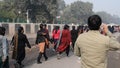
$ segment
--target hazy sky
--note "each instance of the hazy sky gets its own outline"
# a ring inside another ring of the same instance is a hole
[[[114,15],[118,15],[120,18],[120,0],[80,0],[80,1],[89,2],[93,3],[93,11],[97,12],[98,11],[106,11],[106,12],[111,14]],[[65,4],[69,4],[75,1],[79,1],[78,0],[63,0],[67,3]]]

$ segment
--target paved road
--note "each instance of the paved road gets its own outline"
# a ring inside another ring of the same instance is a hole
[[[37,48],[33,46],[32,49],[32,51],[28,51],[30,50],[26,49],[26,57],[23,62],[23,64],[26,66],[24,67],[30,66],[27,68],[31,67],[32,64],[36,64],[36,61],[38,54],[39,51],[38,48]],[[58,61],[56,56],[56,52],[53,51],[51,47],[50,49],[47,49],[48,62],[47,60],[46,62],[44,61],[44,57],[43,59],[42,57],[43,63],[44,66],[44,62],[47,63],[47,65],[48,65],[55,62],[56,64],[57,62]],[[67,63],[72,63],[68,61],[69,60],[74,62],[72,62],[73,64],[76,60],[78,58],[74,56],[72,51],[70,51],[70,56],[68,57],[65,56],[67,55],[63,53],[62,55],[63,55],[62,59],[60,59],[61,62],[58,63],[63,63],[63,62],[69,64]],[[14,61],[11,59],[11,55],[10,57],[10,68],[14,68]],[[66,60],[64,61],[62,62],[62,60]],[[67,59],[67,58],[68,58],[69,59]],[[51,63],[50,64],[50,62],[51,62]],[[43,67],[43,68],[44,68],[45,67]]]
[[[72,54],[71,56],[67,57],[66,57],[64,53],[59,61],[56,57],[56,56],[49,58],[49,60],[47,61],[42,60],[43,62],[44,63],[40,64],[35,63],[31,65],[24,67],[27,68],[80,68],[80,59],[77,58],[79,57],[77,57]]]

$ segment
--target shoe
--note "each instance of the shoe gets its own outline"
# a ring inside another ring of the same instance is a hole
[[[22,64],[21,64],[22,67],[26,66]]]
[[[23,68],[25,66],[22,64],[21,63],[20,68]]]
[[[68,57],[69,57],[68,53],[67,56]]]
[[[16,68],[20,68],[20,65],[18,63],[14,63],[14,67]]]
[[[42,53],[39,53],[39,55],[37,59],[37,64],[41,64],[42,62],[40,60],[42,56]]]
[[[41,64],[43,62],[37,62],[37,64]]]
[[[60,58],[60,54],[57,54],[57,58],[59,61]]]
[[[69,55],[66,56],[69,57]]]
[[[48,57],[46,57],[45,60],[46,62],[48,59]]]
[[[60,60],[60,57],[57,57],[58,60]]]

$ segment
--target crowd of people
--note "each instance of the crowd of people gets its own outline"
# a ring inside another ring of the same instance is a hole
[[[112,27],[108,26],[109,27],[105,26],[100,27],[102,22],[101,18],[97,15],[92,15],[94,16],[89,17],[88,22],[88,26],[78,26],[77,29],[73,25],[71,31],[69,25],[65,24],[62,30],[59,26],[55,26],[52,32],[52,35],[50,39],[48,28],[47,30],[47,24],[40,24],[39,28],[40,28],[37,33],[35,43],[36,45],[39,49],[39,53],[37,59],[36,59],[38,64],[40,64],[42,63],[41,59],[43,54],[46,62],[48,59],[48,57],[46,53],[46,48],[48,48],[50,47],[50,43],[53,44],[53,52],[54,50],[57,54],[57,58],[59,59],[62,57],[60,57],[63,52],[67,52],[66,53],[67,58],[69,56],[70,48],[71,47],[77,56],[81,56],[82,60],[82,68],[106,68],[105,65],[105,60],[104,60],[106,57],[106,53],[108,49],[107,48],[109,45],[109,48],[120,48],[119,43],[116,41],[108,37],[109,33],[108,32],[108,28],[111,33],[118,32],[120,31],[117,26]],[[31,46],[28,40],[26,35],[24,33],[24,29],[21,25],[18,29],[18,30],[14,35],[10,44],[13,50],[12,56],[13,57],[11,58],[15,60],[15,64],[14,64],[16,68],[22,68],[24,67],[24,63],[23,65],[22,62],[24,59],[26,54],[25,53],[25,47],[27,46],[30,50],[31,51]],[[9,47],[8,41],[5,35],[5,30],[7,30],[3,27],[0,27],[0,68],[9,68]],[[99,42],[100,40],[101,42],[101,43]],[[108,42],[111,41],[113,42]],[[110,36],[111,38],[111,35]],[[97,58],[98,57],[100,58]]]

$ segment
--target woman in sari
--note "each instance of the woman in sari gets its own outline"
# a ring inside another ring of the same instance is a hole
[[[68,25],[64,25],[64,29],[62,30],[62,34],[60,40],[59,47],[58,45],[57,51],[59,54],[57,55],[59,55],[65,51],[66,51],[66,55],[69,56],[69,53],[71,41],[71,34],[69,28],[69,26]],[[58,56],[58,59],[60,59],[60,56]]]

